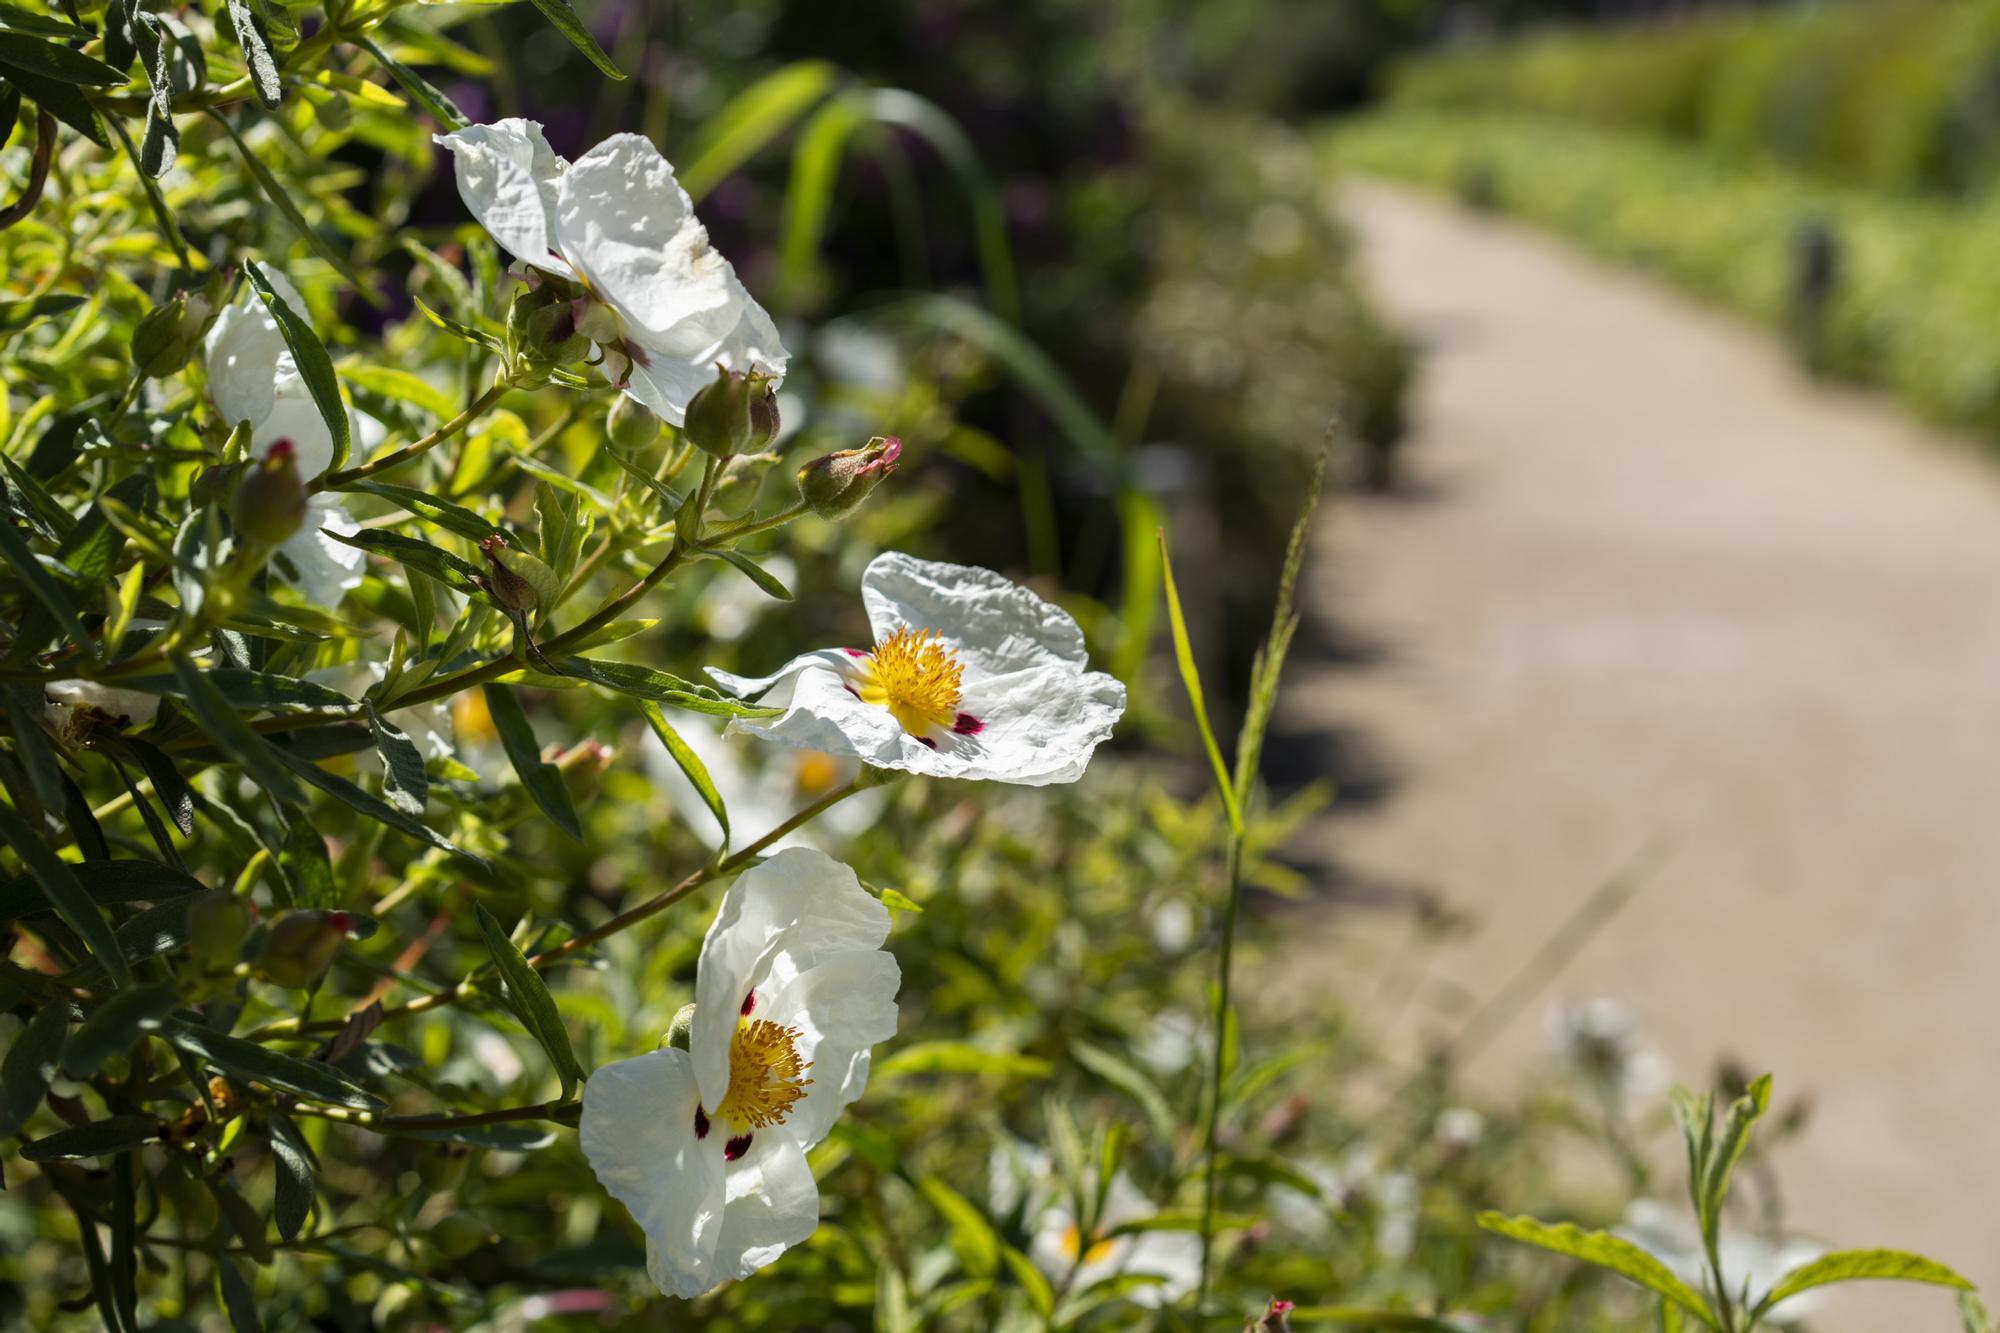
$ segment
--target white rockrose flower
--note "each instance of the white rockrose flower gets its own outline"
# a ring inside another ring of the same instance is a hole
[[[1791,1271],[1824,1255],[1825,1247],[1796,1236],[1771,1239],[1724,1228],[1718,1239],[1717,1253],[1724,1280],[1733,1301],[1742,1298],[1746,1308],[1754,1308]],[[1652,1254],[1697,1291],[1710,1291],[1707,1259],[1700,1231],[1693,1218],[1652,1199],[1640,1197],[1629,1205],[1623,1222],[1613,1232]],[[1821,1307],[1823,1292],[1807,1291],[1782,1300],[1764,1316],[1768,1323],[1793,1325]]]
[[[160,701],[157,695],[84,680],[66,680],[49,683],[44,690],[47,726],[66,745],[76,745],[84,739],[94,725],[108,725],[122,729],[142,728],[151,724],[157,716]]]
[[[890,929],[887,909],[861,887],[852,870],[814,850],[787,849],[740,876],[725,895],[701,947],[688,1049],[665,1048],[598,1068],[585,1084],[579,1142],[600,1183],[627,1207],[645,1233],[649,1275],[663,1293],[690,1298],[763,1267],[812,1234],[818,1223],[818,1191],[805,1157],[865,1087],[872,1046],[895,1035],[900,970],[882,946]]]
[[[774,751],[746,737],[728,737],[705,717],[691,715],[677,728],[681,737],[703,764],[728,813],[737,845],[749,845],[808,805],[855,777],[862,767],[855,759],[812,750]],[[770,846],[773,851],[800,845],[838,852],[843,844],[874,826],[892,792],[878,787],[847,798]],[[641,744],[642,761],[656,791],[661,792],[697,835],[719,845],[723,832],[708,807],[659,738],[648,729]]]
[[[574,303],[574,328],[604,349],[606,376],[627,394],[671,423],[680,426],[694,393],[715,379],[717,369],[782,378],[788,359],[771,318],[744,288],[728,260],[715,251],[671,165],[648,139],[630,132],[611,136],[571,164],[553,151],[537,122],[513,118],[435,136],[435,142],[453,152],[458,189],[469,211],[501,246],[531,268],[580,284],[584,294]]]
[[[775,718],[733,719],[729,729],[800,748],[854,756],[867,765],[937,777],[987,779],[1034,786],[1077,781],[1097,746],[1108,737],[1125,709],[1125,688],[1110,675],[1089,671],[1083,635],[1069,614],[987,569],[919,560],[894,551],[878,556],[862,575],[862,594],[876,641],[873,647],[828,649],[801,655],[767,678],[744,678],[711,669],[710,675],[733,693],[785,711]]]
[[[1670,1079],[1666,1058],[1647,1040],[1636,1012],[1628,1004],[1613,998],[1601,997],[1552,1009],[1549,1019],[1551,1038],[1561,1059],[1585,1082],[1609,1092],[1625,1102],[1641,1102],[1663,1093]]]
[[[222,310],[208,332],[204,349],[209,395],[220,415],[232,427],[249,421],[251,453],[260,459],[282,440],[291,443],[301,479],[310,482],[333,464],[334,440],[273,315],[247,283],[234,302]],[[352,536],[359,527],[336,499],[323,494],[311,497],[307,517],[296,533],[278,547],[278,568],[313,604],[330,608],[363,579],[366,556],[363,550],[333,539],[330,533]],[[273,288],[302,317],[307,306],[283,272],[266,270]],[[371,425],[378,444],[384,433],[370,417],[358,422],[349,410],[350,437],[367,444]]]
[[[1144,1276],[1159,1279],[1127,1291],[1123,1298],[1143,1308],[1160,1308],[1175,1303],[1199,1285],[1202,1247],[1198,1235],[1184,1231],[1150,1230],[1111,1236],[1119,1226],[1153,1217],[1158,1210],[1122,1170],[1112,1174],[1099,1217],[1090,1234],[1084,1234],[1048,1155],[1032,1145],[1017,1144],[995,1150],[989,1161],[991,1203],[996,1214],[1022,1209],[1022,1225],[1031,1232],[1030,1256],[1045,1274],[1081,1293],[1100,1282],[1127,1276]],[[1086,1194],[1096,1190],[1095,1173],[1082,1184]]]

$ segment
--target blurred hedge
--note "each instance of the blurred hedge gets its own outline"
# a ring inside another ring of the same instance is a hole
[[[1797,332],[1802,238],[1808,228],[1832,239],[1838,274],[1812,336],[1811,359],[1825,373],[1888,387],[1933,418],[2000,436],[2000,338],[1995,337],[1994,312],[2000,309],[2000,226],[1992,208],[1896,199],[1822,183],[1773,166],[1741,167],[1703,150],[1527,117],[1409,110],[1388,112],[1339,127],[1328,142],[1341,165],[1467,194],[1480,202],[1554,228],[1613,258],[1641,266],[1757,321],[1788,332]]]
[[[2000,179],[2000,3],[1995,0],[1888,0],[1750,14],[1719,14],[1620,29],[1562,30],[1417,58],[1400,67],[1391,80],[1393,102],[1436,109],[1532,112],[1612,128],[1691,139],[1744,156],[1764,157],[1843,183],[1901,192],[1978,193]]]

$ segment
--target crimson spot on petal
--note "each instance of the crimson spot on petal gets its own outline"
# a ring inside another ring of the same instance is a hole
[[[710,1121],[702,1107],[698,1102],[694,1117],[694,1130],[698,1140],[705,1139],[710,1127]]]
[[[727,1140],[724,1146],[724,1154],[725,1161],[733,1161],[738,1160],[746,1154],[752,1142],[752,1135],[746,1134]]]
[[[959,712],[956,717],[953,727],[954,733],[960,735],[975,735],[983,731],[984,723],[969,713]]]
[[[756,998],[754,990],[746,993],[740,1008],[740,1015],[747,1016],[754,1011],[756,1004]]]
[[[922,744],[935,751],[939,748],[936,740],[927,736],[920,736],[915,738]]]

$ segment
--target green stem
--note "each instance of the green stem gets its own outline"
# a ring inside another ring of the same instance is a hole
[[[1241,834],[1232,829],[1227,842],[1228,884],[1218,962],[1218,976],[1215,1006],[1214,1039],[1203,1140],[1205,1186],[1201,1231],[1200,1279],[1197,1311],[1204,1307],[1209,1289],[1211,1253],[1219,1184],[1217,1168],[1219,1122],[1222,1100],[1226,1036],[1230,1005],[1233,952],[1241,894],[1243,842]]]
[[[592,929],[526,959],[530,968],[542,969],[653,916],[711,881],[728,876],[775,842],[859,790],[869,776],[865,774],[803,808],[764,836],[727,858],[692,872],[672,887]],[[384,1010],[383,1021],[410,1016],[461,1002],[479,993],[469,980],[448,989]],[[250,1041],[340,1030],[345,1018],[303,1022],[295,1018],[275,1021],[248,1034]]]
[[[291,1107],[293,1113],[390,1132],[400,1129],[441,1129],[552,1118],[559,1112],[575,1105],[575,1100],[556,1100],[471,1115],[385,1116],[366,1111],[300,1104]]]
[[[398,450],[357,466],[322,475],[306,486],[309,493],[342,488],[352,483],[407,463],[457,435],[488,410],[514,386],[504,375],[484,393],[455,417],[441,425],[428,435]]]

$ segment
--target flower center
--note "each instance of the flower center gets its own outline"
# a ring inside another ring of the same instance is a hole
[[[865,702],[887,708],[906,732],[921,739],[936,731],[951,732],[958,717],[963,668],[935,631],[902,627],[877,644],[862,668],[862,678],[855,692]]]
[[[1082,1237],[1078,1227],[1072,1222],[1066,1228],[1063,1234],[1061,1247],[1067,1259],[1086,1265],[1099,1263],[1107,1259],[1112,1252],[1113,1244],[1110,1240],[1094,1240],[1087,1249],[1082,1249]]]
[[[795,1045],[800,1031],[762,1019],[741,1020],[731,1041],[728,1091],[716,1111],[717,1117],[740,1129],[749,1130],[782,1123],[793,1105],[805,1096],[812,1080],[804,1077],[812,1062],[802,1060]]]

